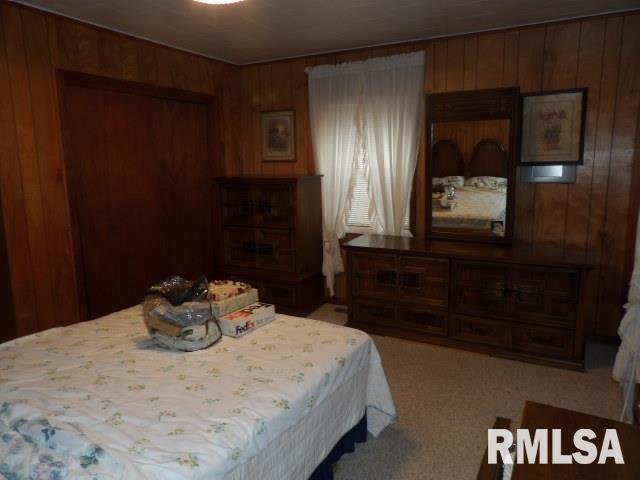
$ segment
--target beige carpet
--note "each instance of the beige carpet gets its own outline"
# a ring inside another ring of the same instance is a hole
[[[387,337],[373,336],[381,355],[399,415],[399,421],[388,428],[376,439],[370,436],[368,442],[357,446],[355,453],[343,456],[337,466],[336,480],[357,480],[361,479],[398,480],[424,479],[453,480],[475,479],[486,445],[487,430],[498,415],[519,421],[525,400],[532,400],[610,418],[617,419],[622,406],[621,396],[618,386],[610,377],[615,351],[614,347],[597,344],[587,344],[587,371],[582,373],[512,361],[458,350]],[[327,304],[311,314],[310,318],[341,324],[346,323],[345,307]]]

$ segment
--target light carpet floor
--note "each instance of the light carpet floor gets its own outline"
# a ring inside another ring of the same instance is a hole
[[[389,427],[376,439],[370,436],[366,443],[357,445],[354,453],[343,456],[337,466],[335,480],[408,480],[417,479],[458,480],[475,479],[486,445],[487,430],[499,415],[519,422],[526,399],[618,420],[622,404],[619,386],[610,378],[616,349],[607,345],[587,344],[587,372],[576,372],[513,361],[464,351],[382,336],[373,336],[380,352],[399,416],[398,422]],[[346,308],[326,303],[308,317],[340,324],[346,324]]]

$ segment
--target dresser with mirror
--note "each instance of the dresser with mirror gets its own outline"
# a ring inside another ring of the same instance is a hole
[[[379,235],[363,235],[346,243],[349,325],[376,334],[396,336],[571,369],[582,369],[584,365],[584,327],[587,263],[582,253],[514,241],[516,169],[518,147],[519,88],[497,89],[427,95],[426,219],[426,238],[395,237]]]

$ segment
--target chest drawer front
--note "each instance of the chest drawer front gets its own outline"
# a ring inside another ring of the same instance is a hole
[[[351,272],[353,295],[363,297],[392,299],[396,296],[398,276],[396,269],[396,261],[394,255],[377,255],[355,254],[352,260],[352,264],[353,272]]]
[[[467,316],[457,315],[452,315],[452,335],[455,339],[477,343],[496,346],[509,346],[509,327],[504,323],[499,321]]]
[[[224,256],[225,264],[229,266],[255,267],[257,263],[257,254],[258,256],[256,231],[250,228],[228,227],[223,230],[224,246]]]
[[[293,226],[292,191],[290,185],[275,185],[271,186],[262,186],[256,189],[255,198],[255,205],[254,209],[255,213],[256,224],[267,227],[276,228],[288,228]]]
[[[572,331],[534,326],[513,326],[512,331],[512,347],[519,350],[564,358],[569,358],[572,356],[574,344],[574,337]]]
[[[448,291],[449,263],[447,259],[437,259],[408,257],[400,256],[398,260],[398,292],[400,300],[415,302],[433,306],[446,307],[448,304]]]
[[[223,221],[225,225],[252,225],[254,222],[254,211],[253,190],[251,186],[246,184],[232,185],[226,184],[221,186],[222,208]]]
[[[579,281],[579,273],[573,270],[532,268],[516,267],[513,272],[511,286],[514,313],[520,318],[557,324],[570,327],[575,323],[575,317],[577,309]]]
[[[295,306],[297,302],[296,293],[296,289],[294,285],[272,283],[268,282],[260,282],[258,285],[259,294],[261,301],[278,305]]]
[[[294,257],[290,230],[259,229],[256,236],[257,264],[258,268],[274,270],[292,271],[294,267]]]
[[[446,336],[448,332],[448,314],[443,311],[429,309],[417,306],[403,306],[398,308],[397,317],[397,325],[401,328],[418,331],[433,335],[442,336]]]

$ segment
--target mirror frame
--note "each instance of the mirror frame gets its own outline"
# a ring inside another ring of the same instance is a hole
[[[426,116],[427,134],[425,179],[426,189],[426,238],[509,244],[513,242],[515,204],[516,164],[519,153],[519,107],[520,91],[519,87],[427,94],[426,99]],[[432,197],[433,189],[432,174],[433,170],[434,124],[445,122],[462,122],[505,119],[510,121],[508,160],[508,175],[505,235],[501,237],[487,235],[467,234],[463,232],[432,232]]]

